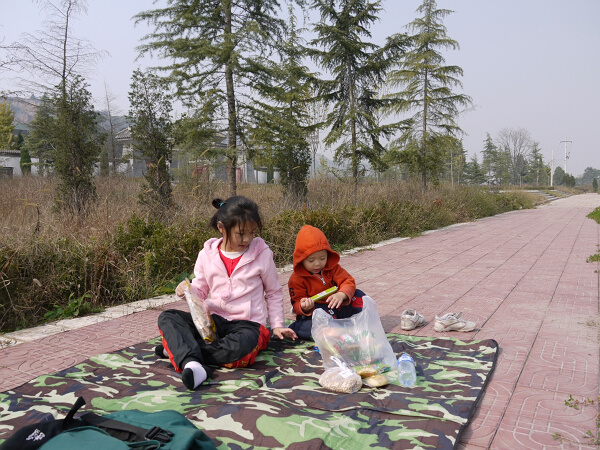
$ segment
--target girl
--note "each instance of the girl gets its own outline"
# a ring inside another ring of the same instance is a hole
[[[191,283],[190,290],[195,296],[204,301],[214,321],[218,338],[209,344],[204,341],[196,329],[190,313],[173,309],[162,312],[158,319],[158,327],[163,339],[155,351],[159,357],[168,357],[177,372],[182,372],[182,381],[188,389],[193,390],[209,377],[212,372],[206,365],[219,365],[229,367],[244,367],[253,363],[258,352],[266,348],[272,334],[266,329],[267,316],[274,335],[281,339],[285,337],[296,340],[296,333],[285,326],[282,289],[273,259],[273,254],[262,238],[254,236],[263,230],[257,204],[244,196],[234,196],[225,201],[216,198],[212,203],[217,210],[209,224],[221,234],[223,238],[213,238],[206,241],[198,256],[194,270],[195,277]],[[185,280],[176,287],[176,296],[183,297],[186,284]]]

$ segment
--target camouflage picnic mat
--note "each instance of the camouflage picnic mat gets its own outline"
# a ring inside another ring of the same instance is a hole
[[[41,376],[15,389],[0,393],[0,440],[4,440],[18,428],[51,417],[64,417],[79,395],[88,402],[81,412],[91,411],[101,414],[127,409],[135,409],[150,412],[171,409],[181,412],[212,439],[219,448],[294,449],[391,449],[427,448],[442,449],[457,448],[461,433],[467,425],[495,365],[498,347],[494,340],[463,341],[454,339],[387,334],[396,354],[409,351],[417,363],[417,386],[409,390],[399,385],[395,371],[388,373],[391,383],[384,388],[374,389],[364,387],[356,394],[342,394],[329,391],[319,386],[318,379],[323,370],[322,362],[312,343],[272,340],[268,349],[260,353],[252,367],[243,369],[218,369],[207,383],[195,391],[188,391],[168,361],[156,358],[152,348],[161,341],[157,338],[111,353],[99,355],[58,373]]]

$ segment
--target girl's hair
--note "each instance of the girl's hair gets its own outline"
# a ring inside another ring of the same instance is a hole
[[[243,196],[234,196],[225,201],[217,198],[212,201],[212,205],[217,208],[217,212],[213,216],[210,221],[210,226],[218,231],[217,223],[221,222],[225,229],[225,233],[229,241],[231,229],[237,225],[241,225],[247,222],[255,222],[258,228],[259,234],[262,232],[262,222],[260,217],[258,205],[252,200]]]

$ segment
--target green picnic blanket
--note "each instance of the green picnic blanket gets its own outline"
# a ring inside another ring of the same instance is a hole
[[[129,409],[153,412],[168,409],[178,410],[212,438],[219,448],[294,449],[360,449],[457,448],[461,433],[467,425],[482,394],[496,362],[498,347],[494,340],[462,341],[456,339],[387,334],[396,355],[408,350],[417,363],[417,386],[409,390],[398,384],[395,371],[388,373],[391,383],[385,387],[376,389],[365,387],[355,394],[343,394],[329,391],[319,385],[318,378],[324,372],[320,354],[314,350],[314,343],[272,340],[268,349],[260,353],[252,367],[241,369],[217,368],[212,378],[195,391],[188,391],[167,359],[157,359],[153,350],[160,338],[128,347],[116,352],[99,355],[58,373],[41,376],[17,388],[0,394],[0,440],[4,440],[20,427],[52,416],[63,417],[78,397],[83,396],[87,402],[83,412],[92,411],[100,414]]]

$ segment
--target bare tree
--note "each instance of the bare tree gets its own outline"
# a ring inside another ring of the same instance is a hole
[[[328,111],[324,102],[321,101],[309,102],[306,108],[309,119],[310,125],[315,130],[311,132],[308,139],[310,144],[312,154],[313,176],[315,178],[317,174],[316,167],[316,155],[321,145],[320,132],[322,125],[326,118]]]
[[[77,75],[85,75],[94,68],[96,62],[108,53],[96,50],[89,40],[78,38],[73,35],[73,21],[78,15],[87,13],[87,0],[38,0],[37,2],[47,14],[42,30],[38,30],[34,34],[24,33],[20,42],[12,43],[7,50],[8,54],[7,58],[20,74],[16,80],[18,84],[33,92],[44,93],[53,90],[56,86],[63,85],[65,90],[69,80],[73,79]]]
[[[507,152],[510,156],[510,172],[513,184],[520,184],[522,176],[524,175],[525,164],[529,157],[533,144],[529,131],[522,128],[515,129],[509,128],[503,128],[499,133],[497,139],[497,147]]]
[[[106,121],[103,127],[107,135],[107,138],[105,142],[105,148],[107,153],[108,165],[108,171],[111,175],[115,175],[117,172],[118,163],[116,160],[116,141],[115,136],[122,128],[125,122],[121,112],[114,105],[116,99],[105,82],[104,86],[105,88],[104,105],[106,117]]]

